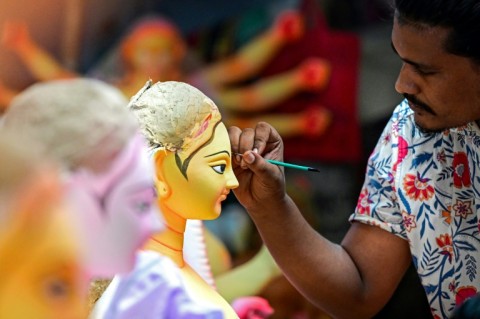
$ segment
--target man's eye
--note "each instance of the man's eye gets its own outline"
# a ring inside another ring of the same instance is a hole
[[[222,164],[218,165],[212,166],[212,168],[215,172],[219,174],[223,174],[225,170],[226,166],[225,164]]]
[[[414,68],[414,71],[418,74],[424,76],[432,75],[436,73],[434,71],[426,70],[418,68]]]

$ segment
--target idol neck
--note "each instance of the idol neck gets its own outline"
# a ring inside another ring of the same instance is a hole
[[[186,225],[186,220],[177,213],[168,207],[164,205],[159,200],[159,204],[166,226],[166,230],[153,236],[147,246],[153,246],[155,250],[168,257],[176,263],[178,267],[183,268],[185,265],[185,261],[183,256],[184,236]]]

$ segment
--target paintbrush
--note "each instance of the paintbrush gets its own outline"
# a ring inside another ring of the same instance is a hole
[[[316,168],[305,166],[294,164],[284,162],[268,159],[266,159],[266,161],[272,164],[285,167],[287,168],[291,168],[299,170],[315,172],[321,172]],[[243,154],[238,153],[234,153],[234,155],[238,155],[243,156]]]

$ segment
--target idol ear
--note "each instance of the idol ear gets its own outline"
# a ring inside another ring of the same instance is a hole
[[[166,180],[163,172],[164,166],[164,161],[167,155],[168,155],[167,151],[163,149],[159,149],[154,153],[153,157],[155,169],[155,176],[154,181],[156,190],[159,198],[166,198],[170,196],[171,190]]]

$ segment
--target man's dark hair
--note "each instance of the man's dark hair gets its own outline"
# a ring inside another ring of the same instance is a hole
[[[420,28],[425,27],[442,27],[452,29],[444,45],[447,52],[472,59],[475,63],[480,64],[480,0],[395,0],[395,16],[400,24],[409,24]]]

